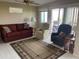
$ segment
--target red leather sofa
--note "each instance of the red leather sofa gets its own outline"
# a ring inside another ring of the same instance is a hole
[[[8,42],[20,39],[30,37],[33,35],[33,28],[32,27],[24,28],[24,23],[22,24],[10,24],[4,25],[0,25],[0,27],[1,31],[0,29],[2,39],[4,42]],[[12,31],[8,33],[2,28],[5,26],[6,26],[10,28],[11,30]]]

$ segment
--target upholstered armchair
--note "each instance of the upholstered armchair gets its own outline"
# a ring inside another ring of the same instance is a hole
[[[51,41],[55,44],[62,47],[65,45],[65,40],[66,42],[65,37],[70,36],[72,35],[70,35],[72,28],[70,25],[66,24],[61,24],[58,29],[58,32],[56,33],[52,33],[51,36]]]

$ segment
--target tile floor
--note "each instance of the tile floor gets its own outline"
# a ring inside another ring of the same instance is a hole
[[[0,44],[0,59],[21,59],[18,55],[9,44],[5,43],[6,44],[2,43],[4,44]]]
[[[11,46],[9,44],[12,42],[8,43],[1,43],[0,41],[0,59],[21,59],[19,56]],[[57,59],[79,59],[79,58],[77,58],[71,54],[67,53],[62,56]]]
[[[69,53],[67,53],[62,56],[57,59],[79,59],[79,58],[76,57]]]

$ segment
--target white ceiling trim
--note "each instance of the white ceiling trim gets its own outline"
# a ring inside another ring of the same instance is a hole
[[[39,4],[42,5],[43,5],[50,2],[54,1],[56,0],[31,0],[29,1],[34,1],[34,2]],[[23,0],[0,0],[0,1],[4,1],[9,2],[18,3],[23,4]]]

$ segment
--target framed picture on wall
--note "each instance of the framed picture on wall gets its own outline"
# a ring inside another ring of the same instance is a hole
[[[9,7],[9,13],[23,13],[23,8],[21,8]]]

